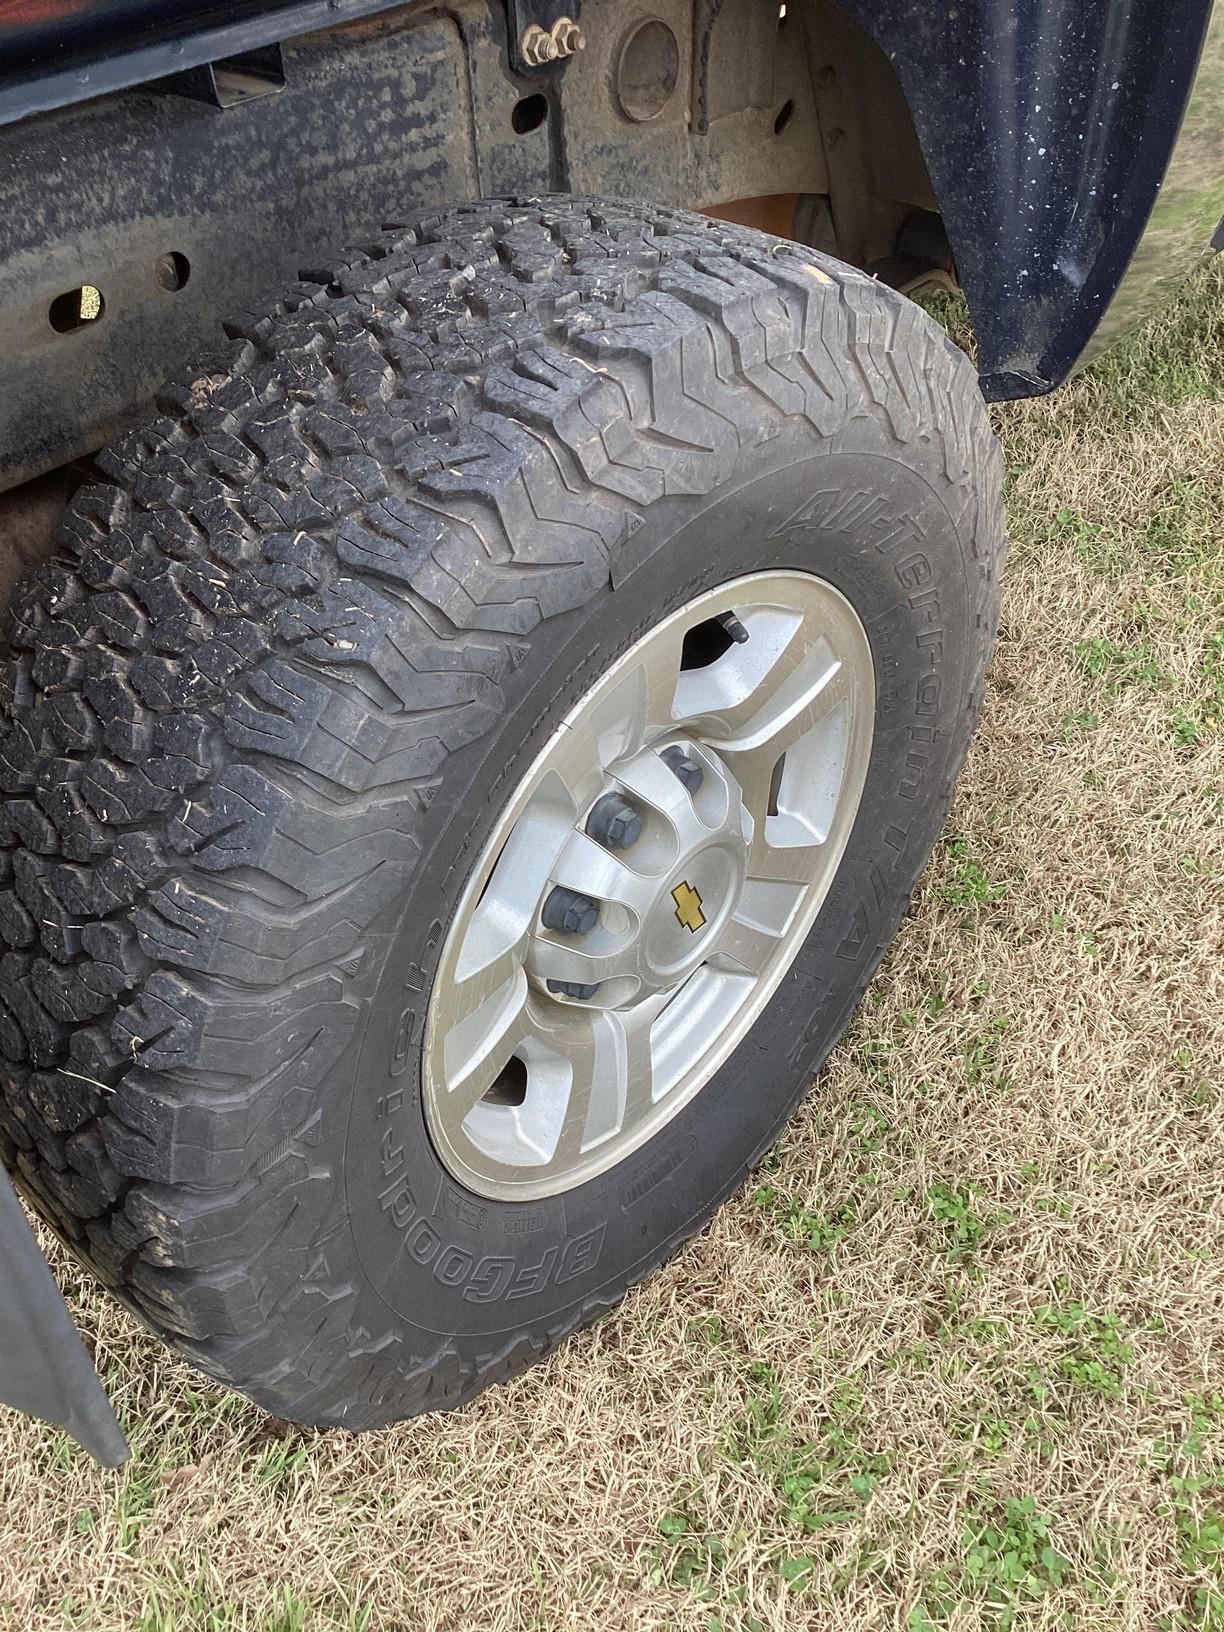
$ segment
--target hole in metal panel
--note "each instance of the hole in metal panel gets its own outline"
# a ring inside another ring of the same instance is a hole
[[[155,265],[155,275],[160,286],[167,291],[174,292],[182,289],[189,280],[191,269],[187,256],[177,251],[171,251],[159,257]]]
[[[547,98],[542,93],[534,93],[519,100],[512,109],[511,120],[512,127],[516,134],[523,135],[538,129],[547,119],[549,110]]]
[[[48,319],[52,328],[58,333],[69,333],[87,326],[100,320],[105,313],[105,300],[97,286],[86,284],[61,294],[52,301],[48,310]]]

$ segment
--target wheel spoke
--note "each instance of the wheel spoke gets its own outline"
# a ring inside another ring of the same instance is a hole
[[[534,946],[533,969],[539,978],[561,982],[599,983],[618,974],[623,969],[623,960],[617,949],[601,950],[578,938],[539,937]]]
[[[451,1116],[460,1120],[481,1100],[499,1076],[519,1044],[532,1033],[527,976],[522,968],[516,968],[508,979],[495,988],[448,1031],[442,1046],[446,1089]]]
[[[572,1072],[563,1119],[551,1160],[559,1165],[579,1160],[590,1139],[588,1132],[592,1119],[592,1107],[603,1098],[601,1080],[603,1063],[601,1059],[595,1022],[599,1017],[597,1011],[577,1010],[567,1035],[566,1050]],[[599,1121],[598,1112],[594,1120]]]
[[[711,816],[715,821],[726,814],[733,792],[729,787],[726,772],[716,764],[712,756],[705,756],[707,797],[696,802],[675,773],[656,752],[649,751],[640,754],[617,768],[616,779],[632,800],[653,810],[665,821],[673,837],[671,841],[681,850],[700,844],[707,835]],[[721,784],[721,797],[711,802],[707,795],[716,783]]]
[[[611,764],[640,751],[650,739],[669,728],[675,719],[674,707],[680,671],[683,636],[680,630],[625,669],[608,692],[594,707],[565,722],[559,737],[554,763],[580,806],[589,803],[601,789],[604,773]]]
[[[803,882],[757,880],[750,877],[742,889],[735,913],[720,935],[717,950],[708,961],[713,967],[734,972],[761,973],[775,955],[802,902],[806,890]]]
[[[554,859],[571,832],[576,809],[559,778],[545,777],[535,796],[519,816],[491,870],[478,903],[467,922],[457,958],[448,1010],[460,1016],[470,1012],[524,960],[530,929]]]
[[[628,867],[624,861],[582,831],[570,835],[552,870],[552,878],[555,883],[600,900],[616,902],[638,916],[653,898],[652,886],[648,880]]]
[[[675,825],[689,826],[692,821],[692,799],[678,778],[657,753],[643,753],[618,769],[617,780],[631,794],[651,807]]]
[[[712,735],[723,737],[735,736],[802,659],[806,649],[802,614],[784,607],[761,607],[745,613],[742,620],[749,636],[742,644],[733,645],[709,666],[683,671],[677,691],[676,710],[684,720],[707,724]]]
[[[777,951],[779,938],[755,925],[746,923],[735,917],[725,926],[719,938],[717,948],[708,961],[711,967],[732,972],[745,972],[755,975],[760,974]]]
[[[623,1060],[623,1088],[621,1126],[631,1126],[650,1111],[654,1103],[654,1082],[651,1026],[655,1013],[664,1006],[662,999],[651,1005],[645,1005],[636,1013],[615,1015],[621,1027],[622,1040],[618,1048],[618,1060]]]
[[[747,867],[747,881],[768,884],[786,884],[804,888],[811,882],[813,871],[813,851],[818,848],[813,844],[805,846],[782,846],[771,844],[767,836],[768,823],[759,823],[748,852]]]
[[[552,752],[550,769],[562,780],[576,810],[591,804],[604,785],[604,766],[615,758],[615,744],[619,737],[610,743],[597,731],[590,717],[583,716],[573,722],[567,722],[559,729]]]
[[[768,799],[776,765],[780,757],[850,699],[853,685],[848,669],[837,657],[814,650],[809,660],[789,677],[736,735],[716,740],[711,744],[728,765],[755,820]]]
[[[652,1105],[652,1064],[648,1005],[632,1016],[615,1010],[585,1010],[582,1030],[571,1035],[570,1056],[574,1070],[566,1116],[553,1160],[571,1160],[638,1120]]]
[[[619,711],[629,753],[638,751],[653,737],[671,727],[677,718],[676,705],[677,688],[680,681],[684,631],[678,624],[665,632],[658,641],[652,643],[627,670],[612,694],[612,700]]]
[[[513,942],[493,950],[487,960],[473,967],[459,979],[458,973],[450,988],[447,1015],[450,1030],[462,1024],[483,1007],[490,998],[508,986],[522,972],[529,938],[525,929]]]

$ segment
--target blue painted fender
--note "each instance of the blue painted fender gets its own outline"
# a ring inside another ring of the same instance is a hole
[[[841,0],[844,7],[888,55],[908,101],[977,332],[984,394],[997,399],[1039,394],[1060,382],[1080,359],[1121,284],[1153,211],[1182,125],[1211,16],[1213,0],[949,0],[937,5],[905,0]],[[1216,122],[1224,122],[1224,87],[1214,84]],[[1207,250],[1215,222],[1203,233],[1197,250]],[[1214,190],[1224,178],[1212,173],[1202,183]]]

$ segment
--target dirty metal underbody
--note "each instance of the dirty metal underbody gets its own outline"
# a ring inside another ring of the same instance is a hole
[[[721,33],[698,61],[692,51],[692,0],[660,0],[651,6],[652,33],[633,44],[618,7],[589,5],[585,47],[558,72],[514,73],[501,8],[475,0],[439,10],[412,5],[283,44],[283,86],[221,109],[176,81],[127,90],[0,127],[0,348],[6,383],[0,398],[0,492],[100,447],[138,417],[168,374],[216,343],[222,323],[384,223],[459,200],[508,192],[595,191],[701,206],[763,194],[821,193],[827,177],[810,73],[802,52],[781,50],[774,10],[749,0],[725,0]],[[55,302],[83,290],[102,321],[78,321],[70,309],[68,333],[47,320]],[[694,75],[707,129],[694,135],[688,118]]]

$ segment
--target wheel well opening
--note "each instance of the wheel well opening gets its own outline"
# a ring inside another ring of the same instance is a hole
[[[845,260],[910,293],[955,286],[955,266],[939,214],[938,203],[904,91],[885,52],[836,0],[788,0],[766,31],[757,8],[726,0],[698,20],[693,48],[698,86],[694,106],[725,123],[738,97],[757,96],[768,112],[776,169],[801,183],[792,190],[705,199],[701,206],[705,213],[794,239]],[[737,73],[743,90],[730,89]],[[728,173],[747,174],[746,163]]]

